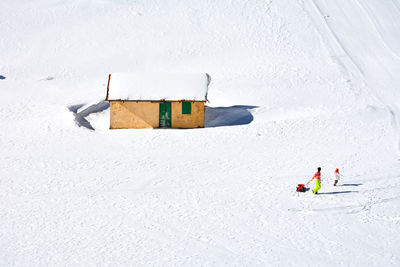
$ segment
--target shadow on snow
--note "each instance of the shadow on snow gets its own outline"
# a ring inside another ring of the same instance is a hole
[[[352,193],[356,193],[359,191],[341,191],[337,192],[323,192],[317,194],[319,195],[321,195],[326,194],[324,195],[333,194],[339,194]]]
[[[86,118],[86,116],[91,115],[89,114],[101,112],[109,108],[110,104],[106,101],[101,101],[96,104],[94,104],[81,111],[77,111],[84,106],[84,104],[72,105],[67,108],[73,113],[75,117],[75,121],[78,126],[86,128],[90,130],[95,130],[90,123]]]
[[[237,105],[229,107],[211,107],[205,106],[205,128],[211,127],[233,126],[250,124],[254,118],[250,111],[251,110],[258,107],[256,106]]]
[[[353,184],[347,184],[337,185],[340,186],[359,186],[363,184],[359,183],[355,183]]]

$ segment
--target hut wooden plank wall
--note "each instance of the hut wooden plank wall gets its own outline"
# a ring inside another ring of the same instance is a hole
[[[135,74],[110,74],[109,77],[106,100],[110,101],[110,129],[127,129],[132,128],[139,129],[164,127],[165,128],[199,128],[204,127],[205,109],[205,103],[207,99],[208,86],[210,81],[209,75],[205,74],[171,74],[137,73]]]
[[[155,128],[159,127],[159,107],[158,103],[147,102],[115,101],[110,101],[110,129],[133,128]]]
[[[199,128],[197,127],[204,128],[205,108],[205,102],[195,101],[191,103],[191,114],[182,114],[182,106],[183,102],[172,102],[172,119],[171,117],[172,128]]]

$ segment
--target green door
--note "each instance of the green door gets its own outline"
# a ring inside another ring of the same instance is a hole
[[[171,128],[171,103],[169,102],[161,102],[159,106],[160,113],[159,116],[159,127],[162,128]]]

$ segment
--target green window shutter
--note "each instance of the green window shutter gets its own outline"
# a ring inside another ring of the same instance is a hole
[[[191,114],[191,102],[182,102],[182,114]]]

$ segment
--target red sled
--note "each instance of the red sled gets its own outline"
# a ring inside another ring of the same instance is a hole
[[[306,192],[306,188],[304,184],[298,184],[297,189],[296,191],[299,192]]]

